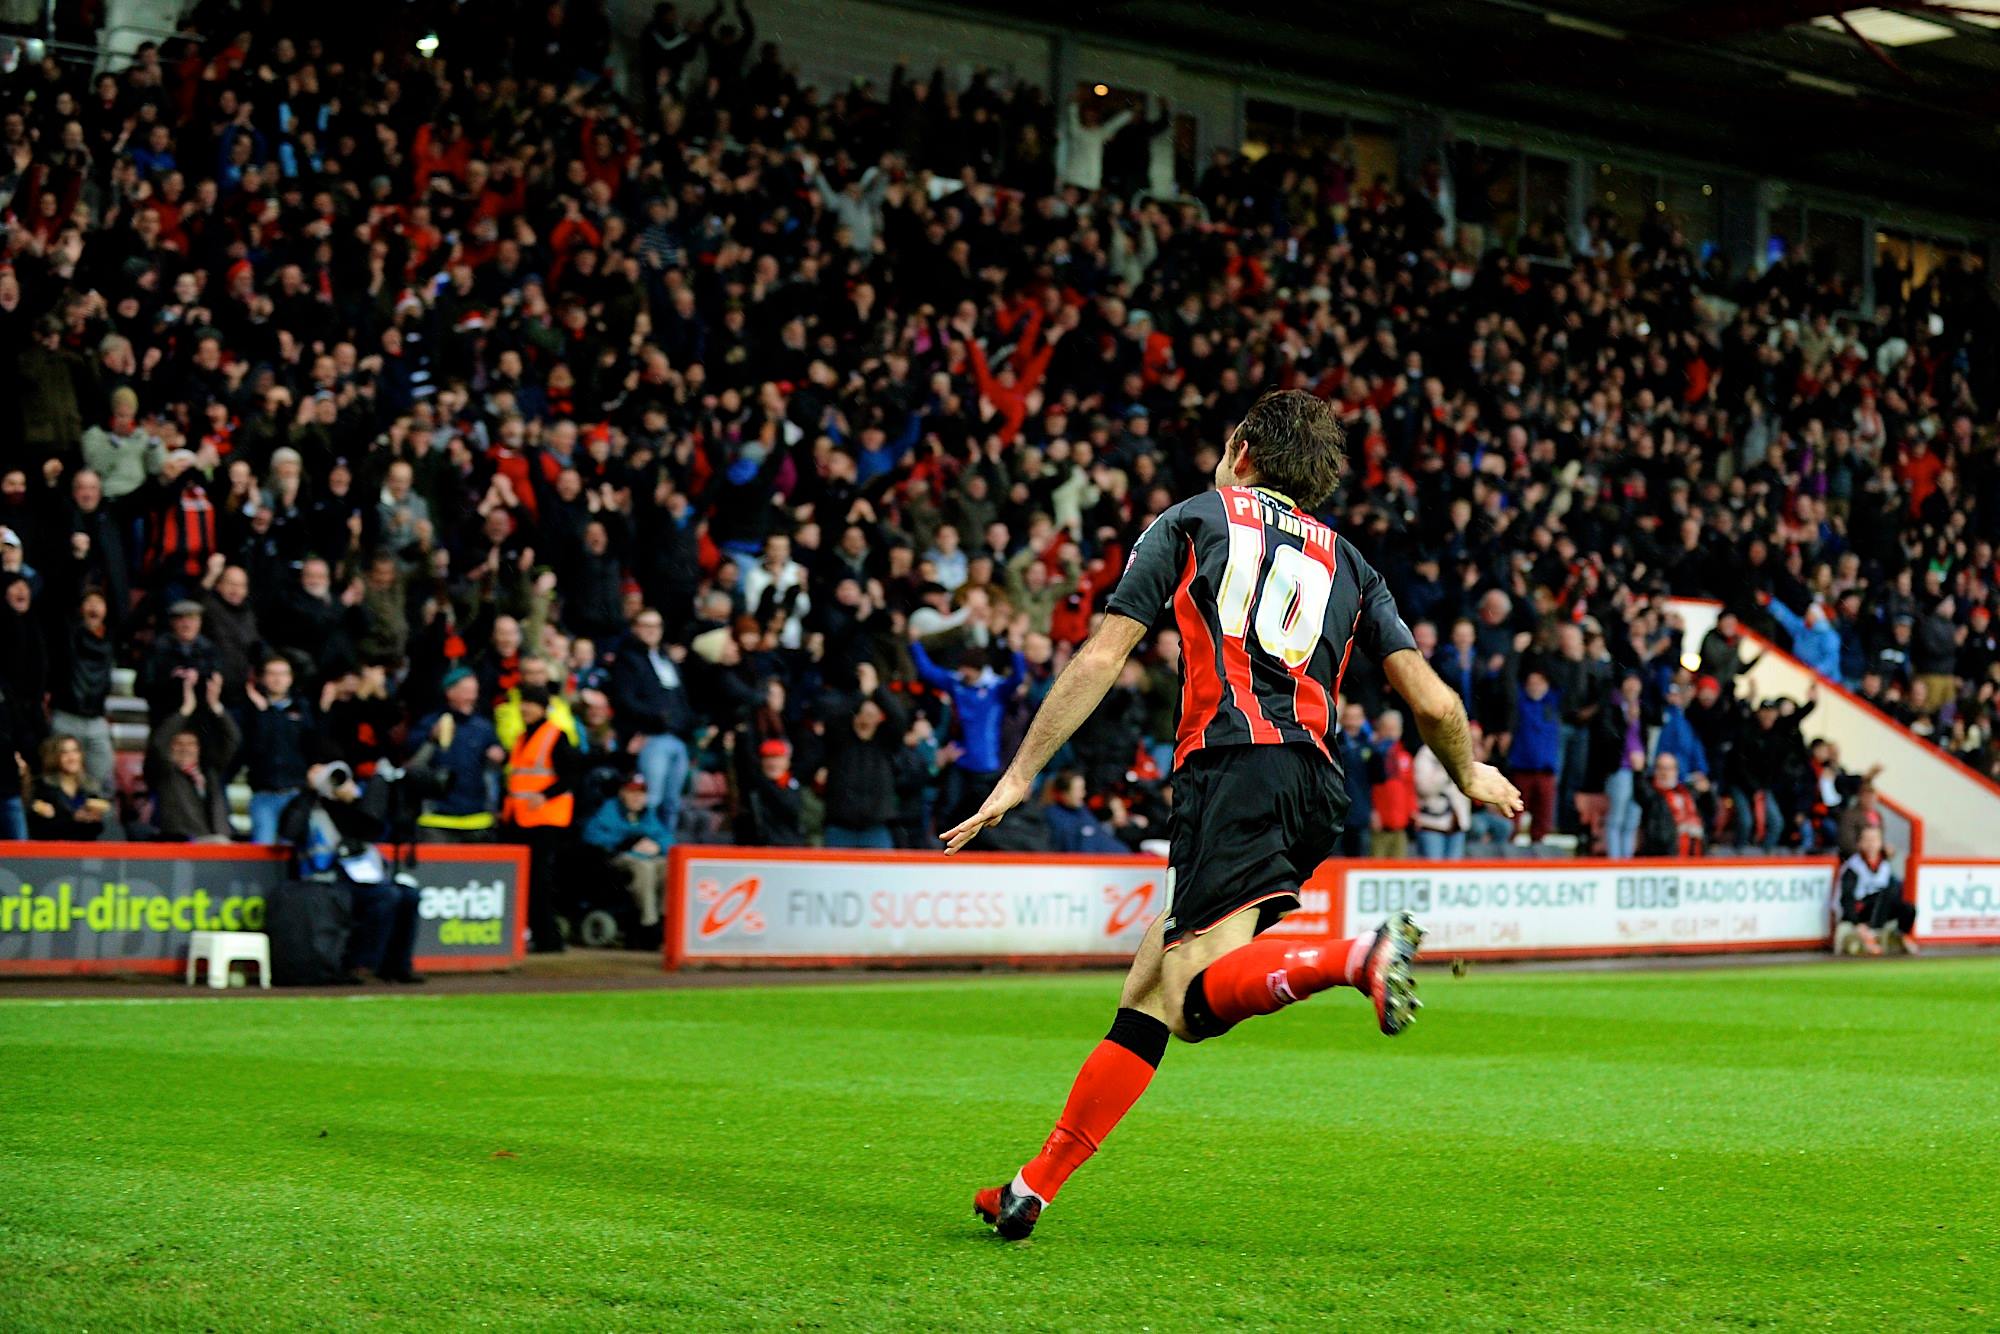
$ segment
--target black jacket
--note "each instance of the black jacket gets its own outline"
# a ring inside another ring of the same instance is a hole
[[[67,521],[50,527],[37,565],[50,576],[51,591],[60,588],[64,605],[69,607],[85,588],[94,587],[105,593],[109,618],[115,626],[124,616],[129,605],[129,586],[126,542],[120,526],[104,504],[87,514],[72,502],[67,504]],[[73,536],[80,532],[88,538],[88,549],[80,561],[74,554]]]
[[[757,744],[754,736],[746,735],[738,740],[735,757],[736,765],[737,812],[735,830],[737,843],[748,846],[802,847],[805,842],[801,827],[803,796],[798,780],[788,774],[782,782],[773,781],[762,772]]]
[[[634,640],[622,645],[610,669],[609,696],[622,735],[671,733],[685,738],[690,735],[693,721],[685,684],[685,663],[676,665],[676,672],[682,675],[682,685],[670,688],[662,684],[645,647]]]
[[[622,601],[623,568],[618,555],[608,551],[598,556],[585,552],[577,557],[572,573],[563,586],[565,597],[565,618],[582,632],[601,638],[616,633],[623,620]]]
[[[197,674],[196,689],[198,694],[204,688],[207,677],[220,671],[220,658],[212,642],[203,634],[190,643],[184,643],[169,633],[157,637],[141,674],[141,686],[153,720],[165,718],[177,712],[183,698],[183,684],[177,673],[189,669]]]
[[[269,701],[270,708],[261,709],[246,703],[242,717],[247,780],[254,791],[269,792],[303,787],[308,766],[308,743],[317,731],[316,710],[296,694],[281,706],[275,701]]]
[[[104,717],[115,664],[115,651],[109,634],[94,635],[79,622],[72,622],[64,639],[58,644],[59,658],[51,674],[50,688],[52,707],[59,711],[88,718]]]
[[[18,795],[21,790],[17,781],[19,771],[14,758],[21,754],[22,740],[17,734],[9,701],[4,687],[0,687],[0,795]]]
[[[34,610],[21,615],[0,604],[0,689],[4,689],[11,714],[16,746],[32,759],[32,751],[48,734],[48,722],[44,707],[50,674],[47,645],[42,623]],[[1,590],[12,579],[0,579]]]
[[[1072,745],[1078,765],[1085,771],[1093,790],[1099,790],[1121,782],[1132,765],[1140,745],[1146,706],[1143,697],[1137,690],[1114,686],[1076,732]]]
[[[1637,848],[1640,856],[1679,856],[1680,833],[1672,806],[1648,776],[1640,775],[1635,783],[1633,795],[1640,809],[1641,819]],[[1703,816],[1705,826],[1709,812],[1697,801],[1697,811]]]
[[[356,659],[352,636],[360,617],[333,594],[323,599],[312,597],[296,586],[281,593],[264,632],[274,645],[304,654],[307,661],[318,664],[320,680],[337,677],[353,667]]]
[[[1589,724],[1588,760],[1583,782],[1578,791],[1601,792],[1610,775],[1625,766],[1628,719],[1622,694],[1614,691],[1601,701],[1599,710]],[[1659,714],[1649,701],[1642,699],[1639,705],[1639,748],[1643,754],[1649,729],[1659,724]]]
[[[385,832],[388,785],[377,780],[362,784],[355,800],[351,802],[326,799],[309,788],[303,790],[284,807],[279,816],[279,840],[298,854],[303,854],[308,847],[311,817],[317,809],[325,811],[340,836],[340,855],[349,855],[382,838]],[[312,868],[298,867],[302,875]]]
[[[212,591],[205,598],[204,633],[215,643],[226,684],[234,692],[240,691],[243,683],[259,665],[257,659],[263,644],[255,608],[247,598],[241,606],[232,606]]]
[[[92,821],[79,819],[66,796],[53,777],[38,778],[25,796],[31,838],[38,840],[95,841],[104,834],[106,826],[104,819]],[[86,783],[78,792],[81,797],[88,798],[100,795]],[[49,815],[42,815],[34,809],[36,803],[46,804],[52,810]]]
[[[864,742],[855,732],[851,720],[862,700],[852,695],[836,696],[825,715],[825,823],[850,828],[865,828],[888,823],[898,812],[896,759],[902,750],[907,721],[903,710],[885,690],[878,689],[870,698],[882,709],[885,717],[872,737]]]

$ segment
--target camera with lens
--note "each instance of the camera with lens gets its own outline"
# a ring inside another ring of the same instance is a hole
[[[314,792],[323,799],[333,800],[340,799],[340,794],[354,783],[353,769],[345,761],[335,761],[318,767],[312,772],[311,783]]]
[[[451,774],[447,771],[432,767],[398,767],[384,760],[377,765],[376,778],[397,789],[397,794],[406,802],[420,802],[442,798],[451,787]]]

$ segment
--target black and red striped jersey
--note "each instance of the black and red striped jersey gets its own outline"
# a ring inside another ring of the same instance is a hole
[[[1276,491],[1255,487],[1229,487],[1190,498],[1163,511],[1141,534],[1106,609],[1152,626],[1170,612],[1181,639],[1181,686],[1175,764],[1202,748],[1246,744],[1311,744],[1332,762],[1340,682],[1356,642],[1380,661],[1393,651],[1415,648],[1384,581],[1351,544]]]

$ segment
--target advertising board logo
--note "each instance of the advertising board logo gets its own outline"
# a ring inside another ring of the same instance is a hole
[[[464,946],[498,946],[503,944],[504,920],[507,909],[507,891],[504,883],[496,878],[489,881],[470,879],[462,885],[424,885],[420,891],[418,914],[421,919],[436,921],[440,944]]]
[[[1964,884],[1926,882],[1933,909],[1940,912],[1991,912],[2000,911],[2000,886],[1968,877]]]
[[[1114,887],[1107,887],[1103,894],[1111,907],[1104,931],[1105,936],[1116,937],[1151,914],[1156,885],[1153,881],[1148,881],[1128,891],[1122,891]]]
[[[1616,879],[1616,902],[1618,909],[1652,911],[1679,909],[1681,905],[1681,882],[1678,873],[1667,873],[1621,876]]]
[[[1420,914],[1431,911],[1433,906],[1433,883],[1429,876],[1364,875],[1353,878],[1357,911],[1369,916],[1398,911],[1407,911]]]
[[[699,935],[706,940],[738,925],[745,933],[761,933],[765,927],[765,919],[753,907],[761,886],[760,877],[750,877],[723,890],[715,880],[705,879],[698,882],[696,888],[697,901],[709,905],[699,925]]]

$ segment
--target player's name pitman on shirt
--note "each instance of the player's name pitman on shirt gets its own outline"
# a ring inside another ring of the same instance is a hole
[[[1227,487],[1190,498],[1163,511],[1139,538],[1107,610],[1150,624],[1169,611],[1181,636],[1185,664],[1175,756],[1177,764],[1199,748],[1244,744],[1310,744],[1337,765],[1337,749],[1329,743],[1342,676],[1356,642],[1377,659],[1415,644],[1381,576],[1350,543],[1276,491],[1259,487]]]

